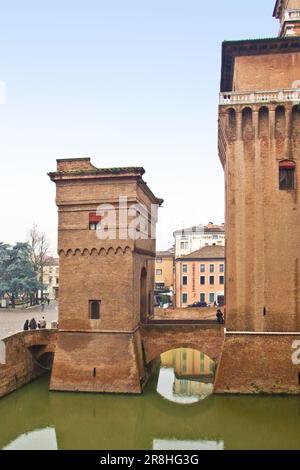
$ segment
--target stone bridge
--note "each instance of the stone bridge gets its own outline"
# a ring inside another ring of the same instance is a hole
[[[0,361],[0,397],[4,396],[28,383],[39,376],[46,371],[41,364],[42,356],[54,352],[57,336],[57,330],[37,330],[31,331],[21,332],[3,339],[0,342],[0,348],[1,352]]]
[[[224,326],[216,324],[215,322],[198,322],[186,323],[180,322],[154,322],[147,325],[143,325],[141,328],[142,339],[147,363],[151,362],[163,353],[174,349],[183,348],[188,348],[200,351],[218,364],[220,359],[224,340]]]
[[[49,359],[48,355],[54,353],[57,340],[57,330],[37,330],[17,333],[0,341],[0,397],[4,396],[28,383],[41,375],[49,368],[50,362],[46,363],[45,358]],[[202,352],[217,363],[219,363],[224,340],[224,327],[213,322],[204,322],[154,321],[147,324],[140,325],[140,333],[144,350],[144,359],[147,365],[161,356],[161,354],[170,350],[181,348],[190,348]]]

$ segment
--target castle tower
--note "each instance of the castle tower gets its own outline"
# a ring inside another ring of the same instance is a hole
[[[300,36],[300,0],[277,0],[276,3],[273,16],[280,20],[280,32],[280,37],[296,36]]]
[[[292,360],[293,348],[300,337],[300,179],[300,40],[297,29],[300,13],[300,0],[281,1],[277,0],[275,10],[276,17],[280,18],[282,27],[279,38],[228,42],[223,42],[222,72],[219,114],[219,155],[224,168],[226,189],[226,336],[224,349],[216,383],[216,392],[275,392],[299,393],[300,367]],[[292,37],[288,17],[294,17]]]
[[[57,160],[57,172],[48,174],[56,186],[56,200],[59,218],[58,235],[58,246],[60,265],[59,330],[50,387],[53,390],[97,392],[141,393],[146,377],[139,328],[141,321],[153,313],[155,242],[153,234],[156,222],[155,208],[163,202],[156,198],[143,180],[144,168],[122,168],[100,169],[93,166],[88,158],[81,159]]]

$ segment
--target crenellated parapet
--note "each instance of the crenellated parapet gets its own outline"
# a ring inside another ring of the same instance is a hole
[[[226,154],[229,144],[238,141],[270,140],[275,139],[277,147],[280,142],[283,146],[280,152],[276,155],[276,159],[280,160],[284,159],[297,159],[299,150],[300,108],[300,104],[293,101],[276,102],[220,105],[219,109],[219,154],[223,167],[226,161]]]

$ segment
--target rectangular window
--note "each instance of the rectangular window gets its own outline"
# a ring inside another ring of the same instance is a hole
[[[205,273],[205,264],[201,264],[200,267],[200,271],[201,273]]]
[[[220,285],[224,285],[224,276],[220,276],[219,279],[219,283]]]
[[[210,276],[210,285],[214,285],[215,281],[215,280],[214,276]]]
[[[210,267],[210,273],[214,273],[215,269],[215,268],[214,264],[211,264]]]
[[[214,293],[210,293],[209,299],[210,297],[210,303],[214,303],[215,301],[215,294]]]
[[[219,268],[219,272],[222,273],[224,273],[224,264],[220,264]]]
[[[205,276],[201,276],[200,279],[200,285],[205,285]]]
[[[183,276],[182,281],[183,286],[187,286],[188,284],[188,277],[187,276]]]
[[[184,293],[182,295],[182,302],[183,304],[187,304],[188,302],[188,294]]]
[[[180,244],[180,248],[183,250],[187,250],[188,248],[188,242],[181,242]]]
[[[294,190],[295,188],[295,163],[290,161],[284,161],[279,164],[279,189],[282,190]]]
[[[182,268],[183,272],[183,273],[187,273],[188,271],[188,265],[184,264]]]
[[[206,297],[205,293],[200,293],[200,302],[205,302],[206,301]]]
[[[98,225],[101,221],[101,216],[99,216],[95,213],[97,212],[92,212],[90,213],[89,214],[89,230],[97,230],[97,227]]]
[[[160,276],[164,273],[163,272],[161,269],[157,269],[156,271],[156,275],[159,276]]]
[[[91,300],[93,301],[89,301],[89,316],[91,320],[99,320],[100,318],[100,309],[101,301],[97,300]]]
[[[162,258],[157,258],[156,261],[159,265],[160,264],[162,263]]]

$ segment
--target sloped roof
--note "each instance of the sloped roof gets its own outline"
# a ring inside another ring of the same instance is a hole
[[[215,246],[208,246],[204,247],[201,249],[191,253],[188,255],[183,256],[179,259],[191,260],[200,259],[198,260],[205,259],[224,259],[225,257],[225,248],[222,246],[213,245]]]

